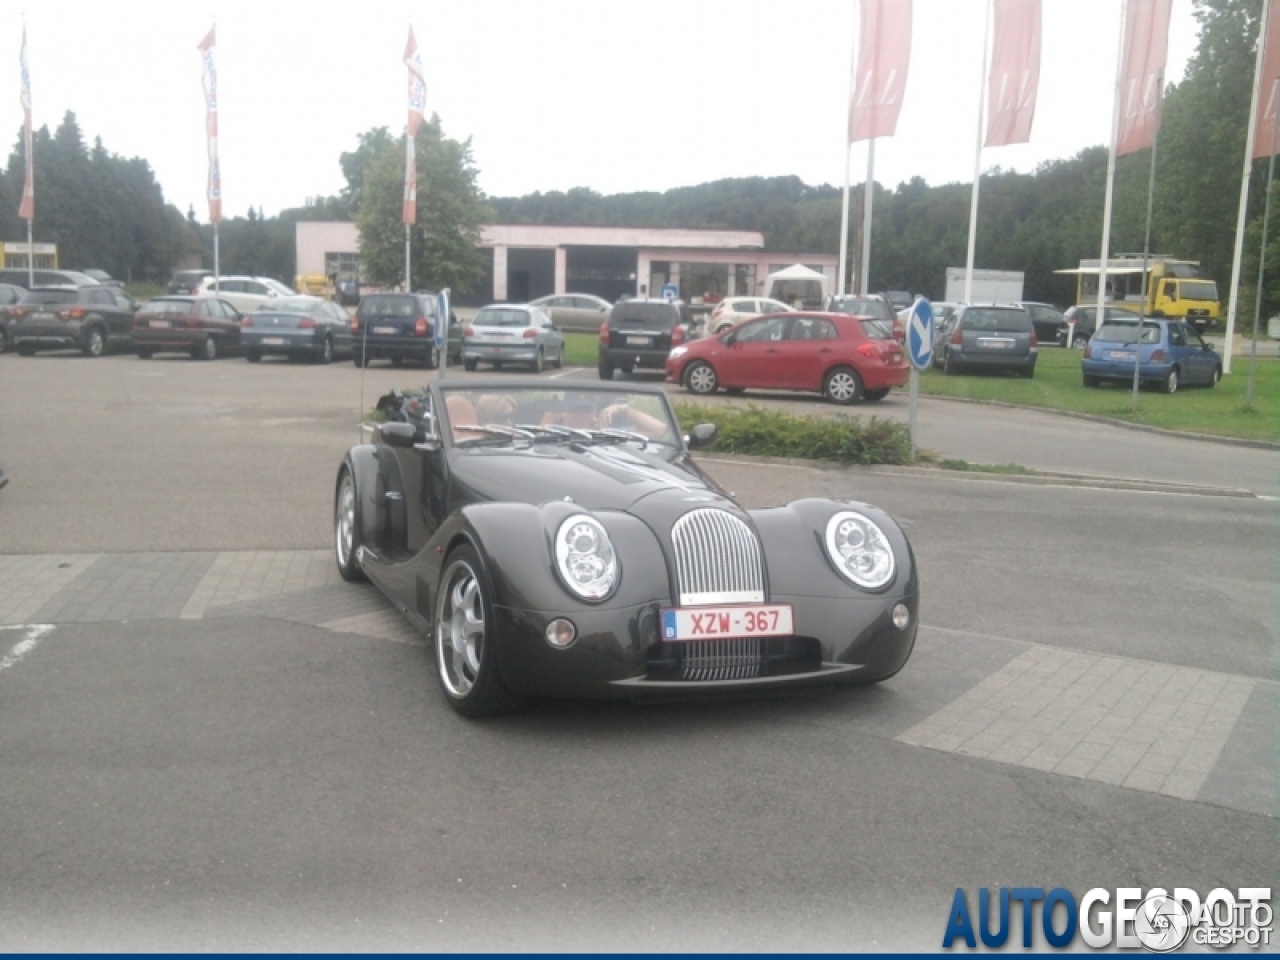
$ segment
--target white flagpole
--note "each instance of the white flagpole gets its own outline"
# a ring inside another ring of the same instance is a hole
[[[1265,272],[1272,185],[1274,180],[1277,124],[1273,121],[1268,166],[1268,171],[1259,256],[1259,268],[1253,320],[1253,328],[1244,406],[1246,410],[1252,410],[1257,353],[1259,324]],[[1280,92],[1280,77],[1272,83],[1271,96],[1273,105]]]
[[[867,171],[864,194],[864,203],[859,294],[866,296],[869,291],[869,274],[874,174],[875,137],[868,139]]]
[[[856,68],[857,44],[851,39],[849,93],[847,102],[846,121],[846,150],[840,235],[840,256],[837,274],[836,294],[840,295],[846,293],[850,194],[850,179],[852,144],[848,127],[851,118],[856,88]],[[855,36],[857,32],[857,20],[855,16]]]
[[[1234,328],[1238,307],[1238,297],[1251,175],[1255,145],[1255,129],[1264,60],[1264,47],[1269,16],[1270,0],[1264,0],[1258,34],[1254,76],[1249,113],[1233,259],[1224,345],[1223,366],[1224,376],[1231,373]]]
[[[984,43],[980,76],[979,106],[973,182],[971,194],[971,206],[969,226],[964,289],[964,303],[972,303],[972,292],[981,165],[981,161],[986,113],[986,92],[992,12],[992,0],[987,0],[987,6],[984,30]]]
[[[1100,328],[1105,317],[1106,297],[1106,280],[1109,252],[1118,133],[1120,113],[1123,56],[1128,2],[1125,0],[1121,7],[1121,25],[1117,56],[1113,100],[1113,118],[1105,189],[1102,242],[1098,279],[1097,300],[1097,310],[1094,327],[1095,331]]]

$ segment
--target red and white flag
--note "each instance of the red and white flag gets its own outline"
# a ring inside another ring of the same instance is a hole
[[[848,137],[850,142],[893,135],[903,100],[910,58],[912,23],[912,0],[861,0],[861,23],[856,77],[850,111]]]
[[[222,220],[222,197],[218,148],[218,110],[216,65],[215,60],[216,26],[211,28],[207,35],[197,47],[202,52],[203,72],[203,86],[206,103],[206,123],[208,166],[207,192],[210,222],[216,224]]]
[[[25,23],[24,25],[20,57],[21,87],[20,98],[24,113],[24,145],[26,166],[24,184],[18,212],[20,218],[32,221],[34,217],[34,185],[32,123],[32,103]]]
[[[404,55],[404,61],[408,71],[408,113],[406,147],[406,162],[402,212],[402,219],[405,224],[414,224],[417,218],[415,138],[423,119],[426,89],[424,70],[412,28],[410,26],[408,40]]]
[[[1171,0],[1127,0],[1120,87],[1119,122],[1116,155],[1121,156],[1152,146],[1159,121],[1160,87],[1166,63],[1170,18]]]
[[[1270,155],[1277,112],[1276,79],[1280,77],[1280,0],[1272,0],[1268,8],[1268,20],[1262,27],[1259,43],[1263,44],[1262,51],[1263,64],[1259,79],[1260,87],[1258,93],[1258,113],[1255,119],[1254,159]]]
[[[991,147],[1028,142],[1035,112],[1040,66],[1041,30],[1041,0],[995,0],[995,22],[993,55],[988,78],[988,118],[985,146]]]

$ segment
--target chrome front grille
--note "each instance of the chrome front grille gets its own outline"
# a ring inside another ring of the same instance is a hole
[[[679,606],[739,603],[760,603],[765,601],[763,565],[760,545],[752,529],[740,518],[726,511],[713,508],[692,510],[680,518],[672,527],[672,542],[675,556]]]
[[[761,640],[757,638],[736,639],[688,642],[681,644],[682,652],[681,679],[692,681],[747,679],[759,676],[762,662]]]

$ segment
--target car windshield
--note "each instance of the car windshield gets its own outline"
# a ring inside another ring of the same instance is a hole
[[[1023,310],[1003,309],[971,309],[964,314],[963,323],[964,327],[971,330],[1009,332],[1026,332],[1032,329],[1028,315]]]
[[[1134,343],[1138,324],[1125,322],[1107,321],[1094,336],[1095,340],[1104,342]],[[1158,343],[1160,339],[1160,329],[1158,324],[1150,323],[1143,323],[1141,343]]]
[[[531,323],[531,314],[523,310],[485,308],[478,312],[473,322],[476,326],[505,327],[528,327]]]
[[[1217,284],[1211,281],[1183,280],[1180,285],[1183,298],[1191,300],[1214,301],[1218,300]]]
[[[483,388],[451,387],[444,389],[445,405],[444,418],[456,444],[463,445],[510,443],[518,439],[535,442],[634,442],[676,445],[678,433],[663,394],[587,388],[547,389],[540,386]]]
[[[22,302],[26,304],[69,304],[76,303],[78,299],[78,292],[74,290],[32,290],[24,296]]]
[[[183,300],[175,300],[158,298],[150,301],[142,306],[138,313],[145,314],[185,313],[189,310],[191,301]]]
[[[309,315],[318,303],[315,299],[285,298],[265,303],[258,307],[256,313],[277,313],[293,315]]]

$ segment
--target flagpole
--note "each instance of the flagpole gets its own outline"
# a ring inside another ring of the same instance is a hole
[[[32,219],[28,218],[26,221],[27,234],[28,272],[28,291],[35,286],[34,281],[34,252]]]
[[[1121,27],[1118,47],[1113,98],[1113,118],[1105,188],[1101,255],[1099,263],[1097,298],[1097,310],[1094,327],[1095,331],[1100,328],[1105,317],[1106,295],[1106,278],[1108,263],[1114,188],[1114,181],[1119,123],[1119,109],[1122,79],[1122,69],[1128,1],[1121,4]],[[1069,327],[1069,337],[1075,328]]]
[[[1270,0],[1264,0],[1258,34],[1254,78],[1252,88],[1237,221],[1224,344],[1223,375],[1230,375],[1235,321],[1238,308],[1239,283],[1242,266],[1243,250],[1255,139],[1255,130],[1264,62],[1264,51],[1269,15]]]
[[[964,289],[964,303],[972,303],[972,289],[975,254],[982,150],[983,145],[986,107],[985,89],[987,81],[992,10],[992,0],[987,0],[987,8],[984,29],[984,43],[980,75],[979,104],[973,183],[971,193],[971,203]]]
[[[859,293],[864,296],[869,292],[870,242],[871,238],[874,173],[875,138],[868,138],[867,172],[864,193],[861,257]]]
[[[1138,326],[1134,346],[1134,361],[1132,385],[1131,410],[1137,412],[1140,377],[1140,366],[1142,333],[1146,316],[1146,310],[1150,294],[1148,273],[1149,267],[1156,165],[1163,93],[1163,70],[1157,74],[1157,83],[1155,113],[1155,126],[1153,131],[1149,177],[1143,256],[1143,268]],[[1095,325],[1095,330],[1101,328],[1100,322]]]
[[[1259,322],[1263,289],[1271,198],[1275,164],[1277,124],[1273,118],[1267,178],[1259,262],[1257,289],[1255,300],[1249,370],[1247,380],[1244,407],[1247,411],[1252,409],[1258,341]],[[1280,93],[1280,77],[1273,81],[1271,97],[1273,104]]]
[[[851,130],[846,129],[846,148],[840,234],[840,257],[837,274],[836,294],[841,295],[847,292],[846,287],[848,259],[848,240],[850,205],[850,180],[852,147]],[[847,102],[846,128],[851,119],[856,87],[856,67],[857,45],[851,39],[850,60],[849,92]]]

